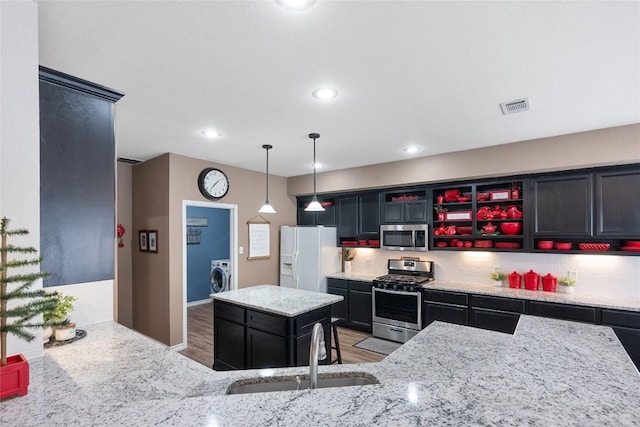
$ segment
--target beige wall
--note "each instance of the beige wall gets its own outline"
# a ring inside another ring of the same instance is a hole
[[[248,228],[247,221],[257,216],[265,197],[265,177],[263,172],[257,172],[173,154],[166,154],[133,167],[133,227],[137,239],[137,229],[152,228],[159,230],[159,254],[140,254],[135,243],[133,254],[134,310],[134,328],[162,342],[172,346],[182,343],[183,277],[183,245],[182,206],[183,200],[198,201],[209,201],[200,194],[197,184],[198,174],[206,167],[217,167],[226,173],[230,181],[229,193],[218,202],[238,206],[238,245],[246,248],[243,255],[236,254],[238,275],[237,280],[240,288],[267,283],[279,284],[279,229],[281,225],[296,225],[295,200],[286,195],[286,178],[269,176],[269,198],[277,213],[261,215],[271,222],[270,258],[261,260],[247,260],[248,244]]]
[[[317,176],[318,193],[336,192],[354,189],[378,188],[445,181],[459,180],[574,169],[588,167],[635,163],[640,162],[640,124],[631,125],[545,138],[414,159],[322,173]],[[311,174],[289,178],[287,193],[292,196],[310,194],[313,187]]]
[[[169,276],[168,272],[170,239],[169,238],[169,154],[133,166],[132,183],[132,231],[133,235],[132,268],[132,298],[133,328],[165,344],[170,344],[170,319]],[[138,237],[138,230],[158,230],[158,254],[139,252]]]
[[[117,197],[116,223],[124,226],[126,232],[122,239],[124,247],[116,247],[117,260],[116,281],[117,309],[117,321],[123,325],[131,328],[133,327],[132,300],[132,249],[138,245],[137,236],[132,227],[132,165],[119,162],[117,164],[117,187],[116,191]]]

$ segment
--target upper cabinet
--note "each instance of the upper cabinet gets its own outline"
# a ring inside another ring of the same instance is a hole
[[[576,175],[536,178],[532,180],[533,210],[533,233],[535,237],[546,236],[577,236],[587,237],[592,235],[593,178],[591,174],[580,174]]]
[[[343,196],[336,199],[337,211],[337,232],[340,245],[379,247],[379,230],[380,226],[379,213],[379,192],[367,192],[356,195]]]
[[[319,194],[318,200],[325,209],[324,211],[316,212],[310,212],[303,210],[307,207],[311,200],[311,196],[297,197],[297,224],[300,225],[316,226],[314,225],[332,226],[336,226],[336,216],[335,197],[320,196]]]
[[[434,202],[433,249],[460,250],[478,249],[483,250],[492,249],[508,251],[522,251],[528,248],[525,236],[528,218],[523,196],[523,189],[527,181],[515,180],[472,183],[452,184],[442,187],[436,187],[431,191]]]
[[[595,231],[596,236],[630,238],[640,236],[640,188],[640,171],[636,170],[595,173],[596,218]]]
[[[426,189],[413,189],[405,191],[398,191],[382,193],[381,210],[381,224],[387,224],[410,223],[424,223],[428,221],[427,210],[427,193]]]

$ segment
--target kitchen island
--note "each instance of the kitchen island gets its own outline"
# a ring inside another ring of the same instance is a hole
[[[341,301],[344,297],[329,294],[269,285],[262,285],[211,295],[214,300],[214,370],[285,367],[308,365],[311,334],[315,323],[322,323],[324,332],[326,351],[330,355],[331,313],[331,305]],[[329,363],[329,359],[320,363]]]
[[[0,419],[5,426],[121,426],[287,426],[296,425],[319,426],[531,425],[546,426],[632,426],[640,424],[640,376],[609,327],[527,316],[522,316],[516,332],[511,335],[450,324],[435,322],[382,361],[368,364],[320,366],[320,375],[364,371],[380,380],[379,385],[236,395],[225,395],[226,388],[236,380],[261,376],[307,374],[308,368],[293,368],[216,372],[185,357],[150,339],[115,323],[103,323],[86,328],[89,336],[70,345],[48,349],[43,357],[31,361],[31,382],[28,395],[0,403]]]

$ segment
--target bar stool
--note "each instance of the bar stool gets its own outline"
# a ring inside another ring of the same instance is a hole
[[[339,364],[342,364],[342,360],[339,339],[338,340],[337,325],[338,321],[341,319],[333,317],[331,319],[331,324],[333,339],[335,346],[331,346],[331,348],[336,350],[337,357],[338,358],[330,360],[332,364],[336,362]]]

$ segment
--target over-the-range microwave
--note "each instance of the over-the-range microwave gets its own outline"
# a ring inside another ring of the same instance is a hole
[[[380,225],[380,248],[387,250],[412,251],[428,251],[428,224],[399,224],[395,225]]]

